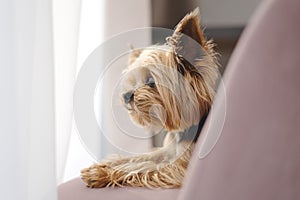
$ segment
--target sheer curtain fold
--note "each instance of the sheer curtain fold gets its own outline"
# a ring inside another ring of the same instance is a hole
[[[63,179],[68,152],[72,129],[73,99],[73,89],[76,75],[77,61],[78,42],[80,18],[81,6],[81,0],[53,0],[53,18],[54,40],[54,53],[55,75],[55,107],[56,129],[55,128],[56,136],[56,157],[57,183],[61,183]]]
[[[1,93],[0,104],[0,156],[1,166],[0,175],[2,179],[0,186],[0,199],[13,200],[17,199],[32,200],[56,200],[56,185],[79,175],[80,169],[91,163],[91,159],[80,143],[75,130],[72,117],[73,88],[78,70],[85,59],[107,37],[129,29],[150,25],[150,15],[144,13],[150,13],[148,0],[143,3],[138,0],[131,0],[127,2],[92,0],[88,1],[74,0],[26,0],[1,0],[0,5],[0,89]],[[139,15],[144,17],[136,17],[136,13],[131,12],[132,5],[139,5]],[[147,147],[151,144],[145,141]],[[132,141],[125,141],[130,145]],[[110,153],[109,149],[103,153]],[[121,18],[124,22],[120,23]]]
[[[80,7],[80,13],[78,19],[79,26],[78,27],[76,66],[72,66],[76,76],[79,72],[82,65],[89,55],[100,45],[103,40],[103,19],[104,21],[103,12],[103,5],[105,1],[101,0],[91,0],[87,1],[82,1]],[[76,125],[73,120],[73,125],[69,127],[71,132],[69,132],[70,136],[68,151],[65,162],[65,169],[61,180],[64,182],[80,175],[80,170],[92,164],[94,160],[84,147],[77,131]],[[100,138],[92,138],[95,140],[100,144]],[[65,112],[62,109],[61,112]],[[60,124],[63,126],[65,124]]]
[[[30,0],[26,1],[18,0],[5,0],[0,2],[0,37],[1,41],[0,50],[1,54],[0,59],[0,83],[1,87],[0,120],[0,130],[1,134],[0,147],[1,167],[0,174],[2,179],[0,186],[1,199],[50,200],[56,199],[55,163],[54,134],[54,90],[53,86],[54,82],[52,34],[52,16],[51,1],[43,0]]]

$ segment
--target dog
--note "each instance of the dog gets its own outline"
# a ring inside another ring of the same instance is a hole
[[[166,44],[152,46],[142,49],[132,49],[128,61],[128,65],[123,74],[121,93],[121,102],[127,110],[133,122],[143,127],[148,131],[155,132],[168,131],[162,147],[149,153],[141,155],[112,159],[95,164],[81,171],[81,177],[88,187],[92,188],[122,186],[128,186],[154,188],[177,188],[181,186],[196,142],[202,127],[211,107],[215,94],[217,84],[219,64],[212,40],[206,40],[200,26],[199,9],[197,8],[185,16],[176,27],[172,35],[166,38]]]

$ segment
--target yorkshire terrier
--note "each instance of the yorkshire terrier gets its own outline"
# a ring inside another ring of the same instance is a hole
[[[150,153],[141,155],[108,160],[93,165],[81,171],[81,177],[88,187],[131,186],[154,188],[175,188],[181,186],[187,168],[196,142],[213,101],[218,77],[218,67],[217,54],[214,50],[214,44],[211,40],[207,41],[204,36],[199,21],[199,9],[197,8],[182,19],[175,29],[172,36],[167,37],[165,45],[156,45],[142,49],[133,49],[128,60],[128,65],[124,72],[121,93],[122,101],[132,120],[149,131],[154,132],[168,131],[162,147]]]

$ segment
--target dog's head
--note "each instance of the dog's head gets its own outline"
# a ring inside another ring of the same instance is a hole
[[[185,16],[177,26],[172,36],[168,37],[166,44],[153,46],[143,49],[133,49],[129,58],[127,67],[124,71],[124,76],[121,83],[122,87],[121,96],[123,104],[128,111],[133,121],[152,131],[158,131],[162,129],[169,131],[181,131],[199,123],[202,117],[208,113],[215,93],[216,80],[218,75],[218,65],[212,42],[205,40],[199,22],[198,13],[198,8],[195,11]]]

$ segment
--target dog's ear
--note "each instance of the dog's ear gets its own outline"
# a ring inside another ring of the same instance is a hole
[[[141,49],[134,49],[134,47],[130,44],[129,46],[131,50],[131,51],[128,58],[128,65],[132,64],[136,59],[137,58],[139,57],[142,51]]]
[[[199,12],[199,8],[196,8],[194,11],[186,15],[179,23],[176,27],[174,32],[171,38],[173,45],[175,45],[177,53],[185,58],[192,63],[194,59],[201,57],[202,54],[203,56],[203,49],[206,50],[206,41],[203,35],[200,25]]]

